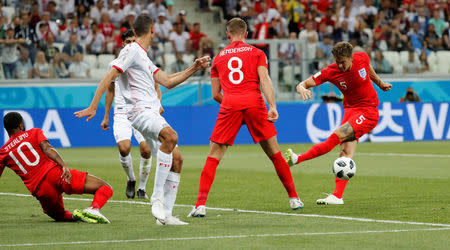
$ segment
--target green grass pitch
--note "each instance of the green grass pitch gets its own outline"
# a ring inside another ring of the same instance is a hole
[[[24,247],[44,249],[52,248],[91,249],[142,249],[153,248],[176,249],[303,249],[449,249],[450,242],[450,141],[435,142],[381,143],[361,143],[354,158],[357,165],[356,176],[348,183],[344,198],[345,204],[341,206],[320,206],[315,204],[316,199],[325,197],[324,193],[331,193],[335,185],[330,166],[339,153],[336,149],[324,156],[292,168],[295,183],[305,208],[299,211],[292,211],[289,206],[288,199],[271,163],[258,145],[239,145],[231,147],[219,165],[207,204],[210,208],[227,208],[231,210],[208,209],[206,218],[185,218],[196,199],[200,174],[208,151],[207,146],[184,146],[180,148],[185,160],[177,202],[174,214],[191,225],[180,227],[161,227],[156,225],[148,204],[110,202],[101,210],[113,223],[106,225],[95,225],[80,223],[56,223],[43,214],[38,201],[31,197],[13,196],[5,193],[28,194],[27,190],[19,178],[7,168],[0,179],[0,247],[13,248]],[[107,181],[114,187],[113,201],[138,201],[125,199],[125,175],[119,162],[117,148],[77,148],[59,150],[70,167],[86,171]],[[64,200],[68,210],[87,207],[91,202],[77,198],[92,199],[92,195],[70,196],[76,200]],[[291,146],[297,153],[309,149],[310,144],[280,145],[283,151]],[[139,164],[138,148],[134,148],[132,152],[136,175]],[[153,185],[154,165],[146,190],[151,193]],[[374,219],[374,221],[336,218],[346,217]],[[421,222],[422,224],[404,223],[399,222]]]

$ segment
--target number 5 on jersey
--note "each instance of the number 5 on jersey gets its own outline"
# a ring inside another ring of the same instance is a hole
[[[243,81],[244,77],[244,73],[241,70],[243,64],[242,60],[238,57],[234,57],[230,58],[227,65],[228,65],[228,68],[230,71],[228,76],[231,83],[232,82],[234,84],[239,84]],[[233,65],[233,61],[237,61],[237,67],[234,68]],[[236,81],[234,77],[235,73],[239,74],[238,75],[238,79]]]

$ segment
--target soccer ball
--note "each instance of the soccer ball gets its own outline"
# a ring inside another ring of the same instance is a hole
[[[342,180],[347,180],[351,178],[355,175],[356,169],[356,165],[354,161],[350,158],[346,157],[339,157],[334,161],[333,168],[333,172],[337,178],[341,179]]]

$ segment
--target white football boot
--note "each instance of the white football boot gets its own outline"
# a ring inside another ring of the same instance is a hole
[[[98,209],[94,209],[91,207],[85,208],[82,212],[84,216],[94,219],[98,221],[98,223],[107,224],[111,223],[110,222],[104,215],[102,215]]]
[[[166,217],[165,214],[164,205],[162,201],[158,199],[152,199],[151,204],[152,208],[151,209],[153,216],[157,219],[163,221],[165,221]]]
[[[293,210],[302,209],[304,206],[303,202],[298,198],[290,198],[289,202],[290,204],[290,206]]]
[[[328,196],[326,198],[322,199],[318,199],[316,202],[317,204],[322,205],[340,205],[344,204],[344,202],[342,198],[338,198],[332,194],[328,194]]]
[[[293,150],[289,148],[285,153],[286,157],[286,161],[290,167],[291,167],[297,164],[298,159],[298,155],[297,154],[293,152]]]
[[[156,219],[156,224],[160,226],[168,225],[169,226],[177,226],[188,225],[189,223],[184,222],[177,218],[178,217],[171,216],[165,219],[167,220],[163,221]]]
[[[194,207],[190,213],[189,213],[187,217],[205,217],[206,215],[206,207],[203,205],[201,205],[196,208]]]

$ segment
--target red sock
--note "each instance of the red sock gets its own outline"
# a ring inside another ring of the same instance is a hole
[[[107,185],[103,185],[95,192],[93,201],[91,205],[92,208],[96,209],[100,209],[104,206],[107,201],[113,194],[113,190]]]
[[[349,180],[342,180],[336,177],[335,178],[335,189],[333,193],[333,195],[340,199],[341,198],[342,198],[344,190],[348,181]]]
[[[328,138],[328,139],[311,147],[308,151],[303,154],[299,155],[299,156],[297,164],[304,161],[312,159],[327,153],[333,149],[334,147],[340,143],[340,140],[338,136],[334,133]]]
[[[270,158],[273,163],[278,176],[285,188],[290,198],[298,198],[298,195],[296,191],[295,186],[289,166],[283,157],[281,153],[281,152],[276,153],[276,154],[271,156]]]
[[[205,205],[209,191],[214,180],[216,169],[220,161],[212,157],[207,157],[207,159],[203,168],[201,175],[199,187],[199,191],[197,200],[195,208],[201,205]]]

